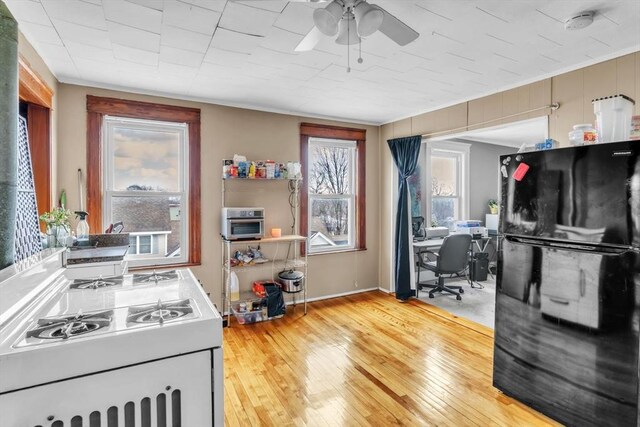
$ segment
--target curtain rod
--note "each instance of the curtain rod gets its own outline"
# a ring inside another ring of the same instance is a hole
[[[498,118],[489,120],[471,125],[436,132],[422,134],[421,137],[428,137],[440,135],[458,131],[467,130],[471,127],[481,126],[487,124],[506,119],[542,110],[549,109],[554,111],[560,108],[560,104],[558,102],[554,102],[554,103],[540,107],[521,112],[516,113]]]

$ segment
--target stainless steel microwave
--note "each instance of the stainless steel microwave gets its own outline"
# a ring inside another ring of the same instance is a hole
[[[221,223],[221,231],[222,237],[228,240],[251,239],[259,239],[264,237],[264,208],[249,207],[249,208],[226,207],[222,208]]]

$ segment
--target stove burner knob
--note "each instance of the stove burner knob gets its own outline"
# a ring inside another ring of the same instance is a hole
[[[55,417],[56,416],[51,415],[47,417],[48,422],[49,421],[53,421]]]
[[[171,388],[171,386],[166,386],[165,389],[167,391],[169,391]]]

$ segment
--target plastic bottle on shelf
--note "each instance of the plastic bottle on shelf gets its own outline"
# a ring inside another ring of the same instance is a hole
[[[78,218],[79,216],[79,221],[77,225],[76,232],[77,240],[79,244],[86,242],[88,243],[89,237],[89,226],[86,220],[86,216],[88,216],[88,213],[84,211],[75,211]]]
[[[230,300],[232,301],[236,301],[240,299],[239,284],[239,280],[236,273],[234,271],[230,272],[228,279],[229,283]]]

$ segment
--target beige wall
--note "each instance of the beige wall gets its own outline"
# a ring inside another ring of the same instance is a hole
[[[51,196],[52,206],[56,206],[56,201],[58,197],[55,190],[57,177],[56,164],[57,148],[57,103],[58,99],[57,92],[58,82],[42,59],[20,31],[18,43],[19,54],[29,65],[34,72],[52,89],[54,93],[52,101],[51,116],[51,151],[52,155],[51,176],[52,183]]]
[[[381,192],[380,219],[381,223],[379,275],[380,287],[386,289],[392,288],[393,208],[393,191],[392,184],[396,171],[386,143],[387,139],[419,134],[445,133],[458,133],[467,130],[493,126],[539,116],[549,115],[549,135],[563,146],[569,146],[568,133],[574,124],[589,123],[596,124],[591,103],[592,99],[615,94],[625,94],[635,100],[634,115],[640,114],[640,51],[574,71],[478,99],[386,124],[380,127],[380,188]],[[554,112],[546,108],[530,113],[526,111],[543,107],[553,102],[560,102],[560,108]]]
[[[201,188],[202,200],[202,265],[192,269],[218,305],[221,300],[221,262],[222,250],[220,238],[221,178],[221,160],[232,157],[234,153],[243,154],[252,159],[270,159],[280,161],[299,161],[299,123],[310,122],[365,128],[367,132],[367,251],[309,256],[309,298],[342,293],[378,286],[379,216],[380,198],[378,188],[379,142],[378,127],[324,121],[302,117],[140,95],[64,84],[58,87],[58,175],[58,190],[67,188],[69,204],[72,209],[77,206],[77,169],[86,167],[86,98],[87,94],[201,108],[202,164]],[[228,182],[227,187],[227,205],[260,206],[266,208],[266,228],[279,227],[286,233],[291,224],[286,184],[282,182]],[[267,268],[257,273],[240,273],[241,288],[247,289],[251,280],[271,278],[271,269]],[[263,246],[269,257],[275,255],[274,248]],[[287,248],[282,246],[278,248],[278,258],[283,256]]]
[[[597,98],[618,94],[624,94],[635,100],[634,115],[640,114],[640,52],[627,55],[568,73],[563,74],[553,78],[551,90],[553,101],[561,103],[561,107],[550,116],[549,121],[550,136],[559,141],[564,146],[568,145],[568,133],[574,124],[588,123],[595,124],[595,117],[591,101]]]
[[[377,286],[387,290],[391,289],[394,218],[392,214],[395,168],[385,141],[389,138],[454,130],[458,132],[545,115],[549,115],[550,136],[564,145],[569,144],[567,135],[573,124],[595,122],[590,102],[593,98],[620,93],[628,95],[637,101],[633,114],[640,114],[640,51],[591,66],[496,94],[376,127],[364,126],[367,130],[367,251],[311,257],[309,269],[310,297],[316,297]],[[196,107],[202,110],[202,245],[203,265],[193,269],[217,303],[220,299],[221,285],[219,226],[219,214],[221,202],[220,160],[239,152],[255,159],[268,158],[284,161],[298,159],[298,124],[304,121],[363,127],[359,126],[256,111],[59,84],[46,65],[25,38],[20,33],[19,52],[54,91],[52,118],[53,161],[52,176],[54,201],[62,188],[67,188],[71,208],[77,205],[77,168],[85,169],[86,116],[85,97],[90,94]],[[267,228],[277,226],[286,230],[290,225],[286,188],[272,188],[282,183],[265,183],[249,186],[245,183],[232,183],[228,189],[228,203],[265,206],[268,213]],[[558,101],[562,107],[553,113],[546,109],[532,113],[522,112],[547,105]],[[245,282],[255,278],[246,276]]]
[[[640,114],[640,51],[574,71],[502,92],[438,110],[418,115],[384,125],[392,138],[416,134],[451,133],[492,126],[545,115],[549,115],[549,135],[563,146],[569,145],[568,134],[574,124],[587,123],[595,124],[595,117],[591,103],[592,99],[615,94],[624,94],[637,101],[634,110],[634,114]],[[556,101],[560,104],[559,110],[553,111],[544,107]],[[535,109],[541,109],[535,112],[525,113]]]

